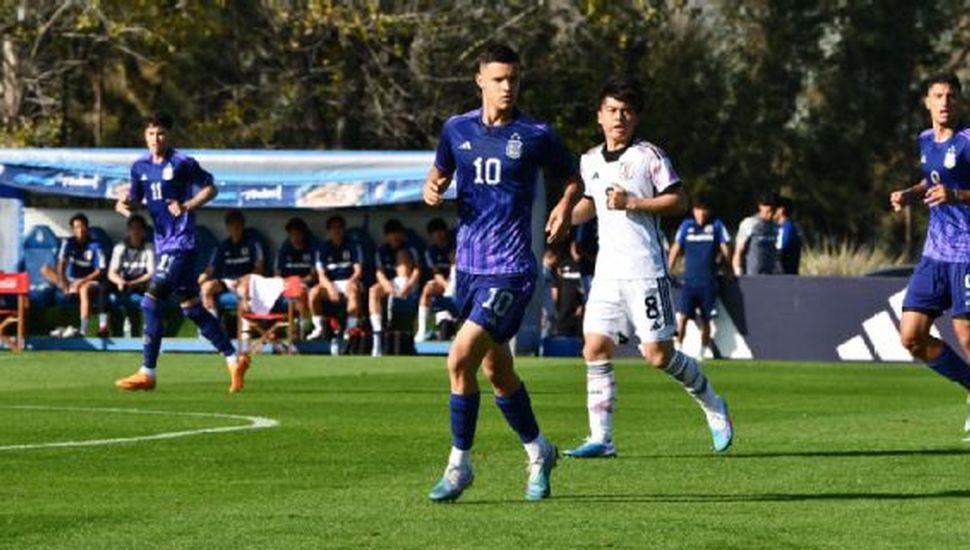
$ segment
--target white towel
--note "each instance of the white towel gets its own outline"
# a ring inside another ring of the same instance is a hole
[[[262,314],[270,312],[273,306],[284,290],[284,279],[280,277],[264,277],[253,273],[249,278],[250,310],[254,313]]]

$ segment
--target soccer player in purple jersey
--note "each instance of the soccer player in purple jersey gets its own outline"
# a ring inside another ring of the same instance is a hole
[[[445,472],[428,496],[434,501],[456,500],[473,481],[470,453],[476,427],[480,398],[476,374],[480,365],[494,390],[496,403],[512,428],[516,431],[528,454],[527,500],[539,500],[550,496],[550,474],[558,456],[558,449],[543,437],[535,418],[526,388],[516,373],[508,341],[517,331],[536,284],[536,261],[531,248],[532,205],[541,170],[545,167],[553,178],[565,180],[564,194],[551,212],[546,227],[549,243],[564,239],[571,229],[570,212],[581,194],[581,184],[569,151],[550,127],[519,112],[515,106],[519,85],[519,58],[515,51],[504,45],[487,46],[479,57],[476,82],[481,91],[482,108],[450,118],[443,127],[434,163],[423,189],[424,201],[431,206],[439,206],[453,177],[457,187],[458,210],[457,265],[457,305],[464,322],[452,344],[447,361],[451,387],[450,410],[453,445]]]
[[[923,253],[909,281],[903,307],[900,331],[901,341],[914,357],[924,362],[932,369],[970,391],[970,368],[964,356],[970,356],[970,129],[961,123],[961,84],[954,74],[940,74],[927,79],[924,90],[924,105],[930,116],[932,127],[919,135],[918,142],[923,179],[912,187],[890,193],[891,206],[897,211],[910,201],[920,200],[929,207],[929,221]],[[930,332],[935,319],[950,309],[953,327],[964,353],[963,357]],[[965,430],[970,432],[970,417],[965,423]]]
[[[216,318],[202,307],[199,298],[199,285],[194,271],[196,242],[194,211],[213,199],[217,193],[211,174],[202,169],[195,159],[175,150],[169,143],[168,134],[172,126],[172,117],[163,113],[154,113],[146,119],[144,136],[149,151],[132,164],[130,189],[127,195],[119,198],[115,209],[127,218],[143,201],[154,222],[155,236],[156,268],[142,303],[144,322],[143,366],[134,374],[116,381],[116,386],[124,390],[153,390],[156,384],[155,370],[162,338],[162,302],[173,293],[178,297],[183,314],[189,318],[199,327],[201,334],[223,353],[230,375],[229,392],[234,393],[243,389],[244,377],[250,361],[248,354],[238,354]]]

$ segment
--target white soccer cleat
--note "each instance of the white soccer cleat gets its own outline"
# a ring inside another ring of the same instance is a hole
[[[317,327],[307,336],[307,340],[316,340],[322,338],[324,333],[324,327]]]
[[[548,498],[551,494],[551,485],[550,481],[552,469],[556,466],[558,459],[558,448],[551,443],[547,443],[542,453],[536,460],[530,461],[527,467],[527,472],[528,476],[527,481],[525,499],[531,501],[536,501]]]

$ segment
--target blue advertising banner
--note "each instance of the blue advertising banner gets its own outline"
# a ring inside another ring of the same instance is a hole
[[[404,203],[420,201],[422,185],[433,160],[433,152],[413,151],[394,152],[380,151],[301,151],[185,150],[214,175],[220,195],[209,205],[216,207],[331,209]],[[130,165],[145,151],[134,149],[2,149],[0,153],[0,187],[6,186],[32,193],[44,193],[113,200],[128,190]],[[455,197],[452,187],[449,198]]]

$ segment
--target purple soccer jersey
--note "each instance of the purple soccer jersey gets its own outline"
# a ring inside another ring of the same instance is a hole
[[[970,189],[970,130],[964,127],[956,130],[951,138],[943,142],[935,143],[932,129],[921,133],[918,140],[921,155],[920,159],[923,176],[930,185],[943,185],[950,188],[965,190]],[[945,204],[930,209],[929,221],[923,255],[929,258],[945,262],[970,262],[970,204]]]
[[[195,230],[195,213],[190,211],[175,218],[168,210],[168,201],[173,200],[181,203],[191,199],[197,188],[213,185],[213,176],[203,169],[195,159],[170,148],[161,164],[153,164],[150,153],[146,153],[133,164],[131,170],[131,184],[128,198],[133,205],[139,205],[144,201],[153,221],[156,254],[193,251],[196,247]]]
[[[490,275],[535,273],[536,261],[531,249],[532,209],[536,186],[543,166],[555,177],[567,177],[576,173],[572,157],[559,137],[548,125],[517,112],[511,121],[501,126],[491,127],[483,124],[481,110],[477,109],[462,115],[454,116],[445,123],[437,149],[435,163],[438,169],[453,176],[457,187],[458,209],[457,270],[465,273]]]

